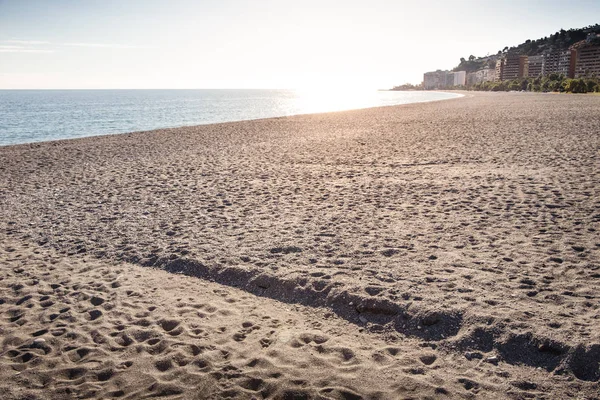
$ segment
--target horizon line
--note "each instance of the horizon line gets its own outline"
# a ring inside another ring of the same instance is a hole
[[[265,87],[267,88],[0,88],[0,91],[66,91],[89,90],[162,90],[297,90],[302,91],[302,88],[271,88]],[[380,88],[376,89],[368,89],[374,91],[391,90],[387,88]],[[336,90],[335,88],[331,89],[328,90]]]

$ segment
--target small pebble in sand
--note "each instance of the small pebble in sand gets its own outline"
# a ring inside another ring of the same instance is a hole
[[[499,360],[497,356],[490,356],[485,359],[486,362],[494,364],[497,364]]]
[[[478,359],[482,359],[483,357],[483,355],[481,353],[477,352],[466,352],[465,354],[465,358],[469,359],[467,360]]]

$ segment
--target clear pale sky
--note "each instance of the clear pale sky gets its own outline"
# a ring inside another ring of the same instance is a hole
[[[578,28],[600,22],[600,0],[465,0],[461,1],[341,0],[204,0],[0,0],[0,89],[23,88],[305,88],[314,86],[386,88],[407,82],[420,83],[425,71],[451,68],[457,65],[460,57],[483,56],[530,39],[547,36],[560,29]]]

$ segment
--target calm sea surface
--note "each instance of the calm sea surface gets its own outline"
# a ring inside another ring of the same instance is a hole
[[[185,126],[311,113],[335,111],[448,99],[458,96],[450,93],[427,92],[395,92],[379,91],[355,93],[349,92],[304,93],[291,90],[39,90],[0,90],[0,145],[6,145],[130,132],[160,128]]]

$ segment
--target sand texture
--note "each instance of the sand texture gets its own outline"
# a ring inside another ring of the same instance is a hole
[[[173,129],[0,148],[0,391],[9,399],[67,399],[72,398],[275,399],[559,398],[600,399],[600,96],[511,93],[478,93],[439,102]]]

